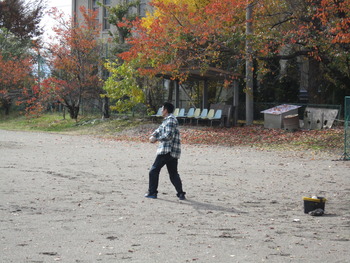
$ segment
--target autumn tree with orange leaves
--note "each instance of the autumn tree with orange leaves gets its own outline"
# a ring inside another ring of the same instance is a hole
[[[217,1],[208,0],[204,1],[194,0],[154,0],[149,3],[152,7],[153,12],[144,17],[133,22],[132,36],[127,39],[127,43],[132,47],[119,55],[123,60],[126,68],[134,67],[138,72],[141,78],[146,78],[154,83],[155,76],[161,74],[170,75],[172,79],[176,79],[185,82],[188,78],[189,71],[194,68],[199,69],[204,72],[210,66],[233,71],[237,64],[237,60],[242,58],[244,47],[241,31],[245,22],[244,9],[245,4],[235,0]],[[160,104],[159,99],[163,99],[163,93],[159,84],[144,87],[145,96],[149,107],[155,109]],[[169,89],[168,100],[171,100],[171,91],[174,85],[170,85]],[[194,88],[191,92],[195,98],[198,90]],[[228,79],[224,84],[228,85],[232,79]]]
[[[30,57],[26,57],[22,58],[18,57],[17,58],[7,59],[0,53],[0,102],[1,106],[5,109],[5,114],[8,115],[9,111],[14,99],[20,97],[24,88],[28,85],[32,84],[34,80],[31,74],[32,72],[32,61]]]
[[[329,99],[338,95],[340,102],[345,94],[350,91],[350,52],[349,40],[350,12],[349,1],[339,0],[281,0],[275,1],[261,0],[256,2],[255,23],[255,47],[256,57],[261,61],[260,70],[267,68],[271,68],[272,63],[284,61],[288,65],[297,59],[299,64],[303,61],[307,64],[308,85],[306,88],[309,94],[309,102],[314,103],[335,103]],[[279,72],[274,74],[275,79],[282,77],[290,73],[286,70],[282,74],[279,67]]]
[[[0,31],[0,102],[0,108],[4,108],[5,115],[9,115],[11,106],[22,101],[22,96],[23,89],[30,88],[34,83],[33,68],[34,60],[29,50],[30,45],[30,41],[21,39],[10,32],[3,28]]]
[[[75,21],[65,22],[54,28],[56,34],[55,41],[49,47],[50,53],[48,57],[52,73],[52,77],[46,80],[41,83],[41,89],[46,90],[45,95],[49,94],[51,98],[63,104],[68,109],[71,119],[77,119],[81,105],[83,99],[88,100],[99,100],[102,92],[102,84],[98,72],[100,60],[100,46],[98,40],[99,32],[99,27],[96,21],[97,13],[91,10],[87,10],[81,6],[80,11],[82,18]],[[57,21],[62,21],[62,15],[57,10],[53,9],[51,13]]]
[[[317,1],[305,0],[257,0],[252,2],[254,7],[253,21],[254,33],[250,37],[253,44],[254,65],[255,77],[260,76],[255,82],[258,86],[260,81],[267,72],[263,69],[270,68],[272,61],[279,69],[277,74],[271,76],[277,81],[285,74],[291,74],[281,68],[281,61],[294,61],[295,65],[294,72],[298,92],[301,72],[297,60],[306,59],[308,64],[308,90],[310,97],[310,102],[324,103],[326,98],[330,98],[330,92],[349,90],[349,1],[341,0],[321,0]],[[127,40],[133,47],[120,55],[126,61],[136,61],[140,74],[151,75],[170,72],[173,78],[186,79],[187,75],[183,69],[197,67],[204,69],[209,66],[230,70],[236,70],[231,67],[238,64],[245,55],[244,45],[245,37],[245,13],[247,1],[237,0],[230,0],[216,1],[153,0],[150,4],[154,7],[155,13],[133,24],[135,28],[133,37]],[[290,86],[286,83],[282,93],[287,93]],[[274,89],[273,82],[267,89]]]
[[[34,84],[33,68],[34,60],[30,50],[33,46],[32,39],[41,35],[42,31],[39,24],[43,14],[44,4],[43,0],[35,1],[5,0],[0,2],[0,108],[4,109],[6,115],[9,114],[10,108],[15,102],[21,101],[20,95],[22,94],[22,90],[29,87]]]
[[[204,70],[209,66],[215,66],[219,68],[227,69],[229,62],[241,57],[244,46],[242,43],[242,28],[245,22],[244,15],[244,10],[245,2],[237,0],[213,1],[172,1],[152,0],[151,4],[155,10],[154,14],[147,17],[134,23],[134,36],[127,40],[132,46],[130,50],[121,54],[122,58],[127,61],[135,60],[139,64],[139,73],[154,75],[160,73],[171,74],[174,78],[178,78],[184,81],[187,77],[187,72],[182,69],[200,68]]]

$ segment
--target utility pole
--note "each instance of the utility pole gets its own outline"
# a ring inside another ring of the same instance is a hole
[[[253,25],[252,21],[253,15],[253,4],[252,0],[247,0],[246,17],[246,92],[245,90],[246,96],[246,125],[252,125],[253,123],[253,107],[254,109],[253,100],[253,55],[251,43],[251,37],[253,33]]]

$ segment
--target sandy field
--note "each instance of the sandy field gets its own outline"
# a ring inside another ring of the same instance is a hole
[[[188,199],[180,202],[164,168],[161,173],[158,200],[143,198],[148,186],[148,171],[155,157],[156,145],[141,143],[120,142],[93,137],[40,133],[0,131],[0,262],[138,262],[142,263],[227,262],[350,262],[350,162],[337,160],[340,156],[302,152],[256,150],[252,148],[235,148],[183,145],[183,153],[179,163],[179,170]],[[316,217],[304,214],[302,196],[322,195],[328,199],[324,216]]]

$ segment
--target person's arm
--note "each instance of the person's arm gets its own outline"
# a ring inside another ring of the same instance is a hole
[[[157,137],[159,137],[160,129],[160,127],[158,128],[154,131],[149,139],[150,144],[151,143],[155,143],[157,141]]]
[[[151,136],[155,137],[155,138],[159,137],[160,131],[160,127],[158,127],[152,134]]]
[[[174,119],[172,118],[168,118],[165,124],[164,131],[163,133],[157,133],[157,135],[156,136],[152,135],[159,141],[168,141],[172,140],[175,132],[176,127],[176,123]]]
[[[152,143],[155,143],[157,141],[160,136],[162,129],[162,125],[160,125],[152,134],[150,138],[149,137],[149,141]]]

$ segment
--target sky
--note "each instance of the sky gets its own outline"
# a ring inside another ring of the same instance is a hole
[[[58,9],[66,14],[68,19],[71,15],[72,11],[72,0],[47,0],[47,10],[48,10],[53,7],[57,7]],[[44,41],[49,41],[49,36],[53,36],[52,27],[54,26],[55,22],[52,18],[47,15],[45,15],[42,20],[41,24],[43,27],[45,32],[44,35]]]

